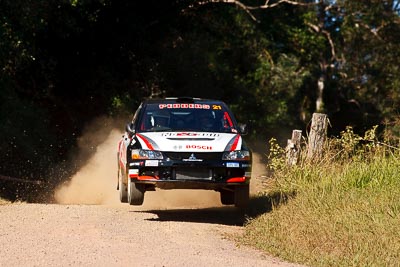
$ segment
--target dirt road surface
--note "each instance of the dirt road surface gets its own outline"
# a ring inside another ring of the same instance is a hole
[[[245,247],[238,247],[226,236],[242,232],[242,227],[235,224],[239,223],[235,209],[223,207],[198,209],[184,208],[168,210],[142,210],[125,205],[116,206],[98,205],[56,205],[34,204],[14,204],[0,206],[0,241],[1,245],[0,256],[0,266],[293,266],[266,256],[255,250]]]
[[[55,192],[55,201],[50,204],[26,203],[0,204],[0,266],[233,266],[296,266],[267,256],[256,250],[236,244],[231,237],[240,235],[243,230],[244,215],[233,207],[220,205],[218,192],[181,190],[146,192],[144,205],[139,207],[119,203],[115,174],[115,144],[120,136],[120,132],[111,132],[105,142],[97,147],[97,152],[88,162],[70,181]],[[265,169],[261,163],[261,156],[256,154],[254,160],[253,171],[252,194],[256,193],[260,185],[259,178]]]

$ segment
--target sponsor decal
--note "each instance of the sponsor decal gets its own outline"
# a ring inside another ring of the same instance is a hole
[[[173,148],[175,150],[180,150],[184,147],[181,145],[174,145]]]
[[[184,132],[180,133],[177,133],[176,136],[198,136],[198,133]]]
[[[158,160],[146,160],[145,162],[145,166],[150,166],[155,167],[159,165],[159,164]]]
[[[206,104],[192,104],[184,103],[180,104],[176,103],[174,104],[159,104],[159,109],[177,109],[181,108],[190,109],[209,109],[211,108],[210,105]]]
[[[215,110],[222,110],[222,109],[221,105],[214,105],[216,104],[212,105],[212,109]]]
[[[235,168],[239,168],[240,166],[241,165],[237,162],[227,162],[226,165],[226,167]]]
[[[164,132],[166,133],[162,133],[161,136],[166,137],[219,137],[220,135],[221,134],[217,133],[199,132]]]
[[[212,146],[202,145],[195,145],[189,144],[184,147],[187,149],[191,149],[206,150],[212,150]]]

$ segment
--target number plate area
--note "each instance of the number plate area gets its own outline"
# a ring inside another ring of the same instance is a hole
[[[174,175],[176,180],[212,180],[213,174],[212,176],[212,171],[211,169],[193,168],[178,168],[174,169]]]

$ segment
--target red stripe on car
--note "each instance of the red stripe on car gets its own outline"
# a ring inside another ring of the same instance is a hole
[[[145,143],[148,149],[153,150],[154,150],[153,146],[152,145],[149,141],[149,140],[146,139],[143,135],[137,134],[136,135],[137,137]]]
[[[232,151],[236,150],[239,142],[240,136],[241,135],[236,135],[235,139],[230,150],[231,151]]]

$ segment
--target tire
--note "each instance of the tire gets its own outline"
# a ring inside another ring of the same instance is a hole
[[[142,205],[144,201],[145,185],[143,184],[135,183],[135,182],[131,180],[129,181],[128,182],[128,203],[131,205]]]
[[[225,190],[221,190],[220,193],[220,199],[222,204],[225,205],[233,205],[235,202],[235,193],[231,191]]]
[[[128,197],[127,184],[126,184],[123,182],[127,180],[126,177],[126,173],[123,172],[121,168],[120,167],[118,178],[118,185],[120,202],[125,203],[129,202],[128,201]]]
[[[245,208],[248,206],[249,200],[249,185],[244,185],[242,186],[236,186],[235,191],[234,197],[234,201],[235,207],[241,208]]]

